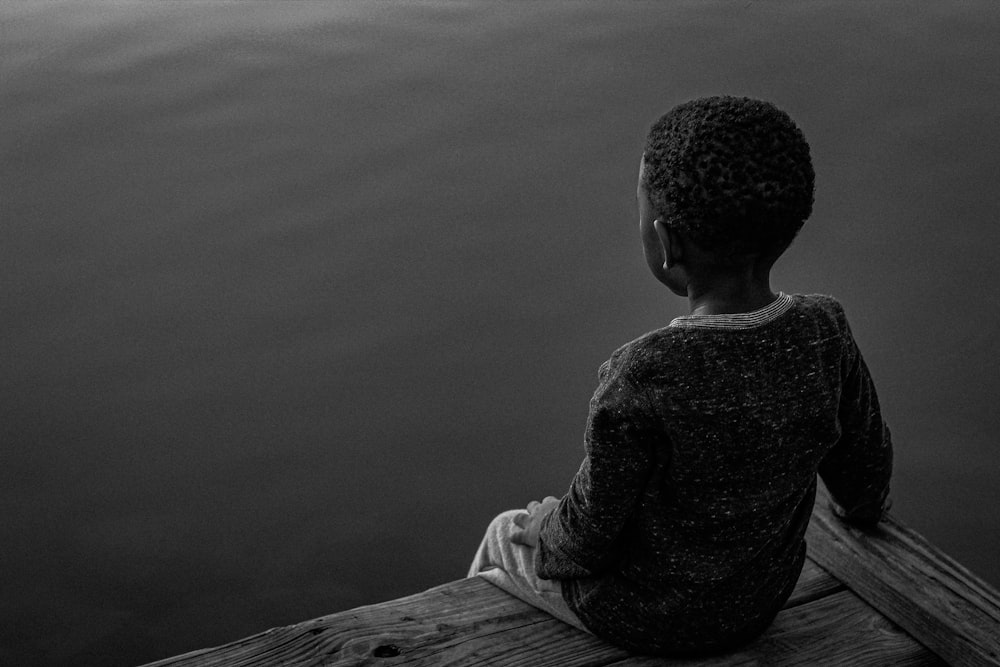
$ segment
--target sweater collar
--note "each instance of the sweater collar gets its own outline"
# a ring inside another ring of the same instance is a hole
[[[766,324],[776,319],[789,310],[792,305],[792,298],[780,291],[777,299],[770,304],[760,309],[745,313],[694,315],[683,316],[673,319],[669,326],[674,327],[682,327],[728,329],[750,329]]]

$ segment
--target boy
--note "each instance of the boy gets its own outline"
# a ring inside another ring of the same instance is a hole
[[[773,294],[768,272],[812,212],[814,177],[807,141],[788,115],[768,103],[745,98],[711,97],[678,105],[652,125],[641,164],[637,194],[640,234],[649,271],[672,292],[689,300],[690,313],[619,348],[600,369],[600,384],[591,401],[585,439],[586,456],[566,495],[500,515],[491,524],[470,570],[562,620],[627,649],[647,654],[688,655],[725,651],[753,639],[769,625],[794,588],[805,558],[804,534],[815,498],[817,473],[823,477],[845,520],[872,525],[881,518],[888,495],[892,450],[873,384],[840,306],[832,297]]]

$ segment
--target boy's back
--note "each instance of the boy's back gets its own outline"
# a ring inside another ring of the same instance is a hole
[[[601,382],[592,400],[586,439],[587,457],[568,494],[542,525],[535,563],[539,576],[561,579],[567,603],[592,631],[643,653],[672,653],[724,648],[755,636],[770,622],[794,588],[806,554],[803,536],[812,509],[818,468],[836,498],[855,509],[855,519],[876,519],[889,485],[891,449],[872,386],[839,304],[829,296],[782,296],[770,305],[753,313],[683,317],[620,348],[601,369]],[[853,474],[860,466],[869,471],[861,477]]]
[[[887,494],[893,452],[873,386],[839,303],[829,297],[774,294],[769,272],[812,212],[814,176],[808,143],[788,115],[765,101],[723,96],[699,99],[674,107],[651,126],[642,158],[636,194],[643,254],[652,276],[688,302],[691,313],[620,348],[601,369],[587,424],[584,461],[565,496],[529,504],[526,511],[503,513],[491,523],[470,570],[559,618],[614,643],[647,654],[687,654],[722,650],[750,640],[765,629],[793,589],[805,556],[803,536],[815,499],[816,474],[820,473],[849,521],[878,522]]]

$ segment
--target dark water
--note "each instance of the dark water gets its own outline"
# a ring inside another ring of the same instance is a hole
[[[4,523],[0,529],[0,664],[132,664],[234,639],[266,628],[417,591],[462,575],[487,520],[497,512],[564,489],[579,463],[583,425],[598,366],[616,346],[683,313],[683,305],[644,275],[633,209],[634,178],[645,129],[660,112],[689,97],[724,92],[770,98],[795,116],[811,141],[819,180],[815,214],[776,272],[776,289],[833,293],[844,302],[878,384],[897,442],[896,513],[974,571],[1000,586],[1000,520],[998,246],[1000,4],[994,3],[748,3],[485,4],[297,3],[6,3],[0,6],[0,319],[0,394]]]

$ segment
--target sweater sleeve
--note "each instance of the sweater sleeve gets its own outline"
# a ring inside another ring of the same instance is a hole
[[[544,519],[535,556],[535,567],[539,577],[553,579],[579,578],[599,573],[618,559],[616,547],[622,530],[634,510],[653,468],[652,437],[656,424],[645,404],[646,397],[626,376],[626,353],[607,361],[601,368],[601,382],[591,401],[585,436],[585,457],[566,494],[555,509]]]
[[[874,384],[860,351],[848,330],[848,353],[845,358],[846,375],[843,383],[838,416],[841,431],[839,439],[820,464],[819,471],[833,498],[840,506],[838,514],[849,522],[865,525],[874,525],[880,520],[885,509],[889,491],[889,483],[892,470],[893,452],[890,432],[883,420]]]

